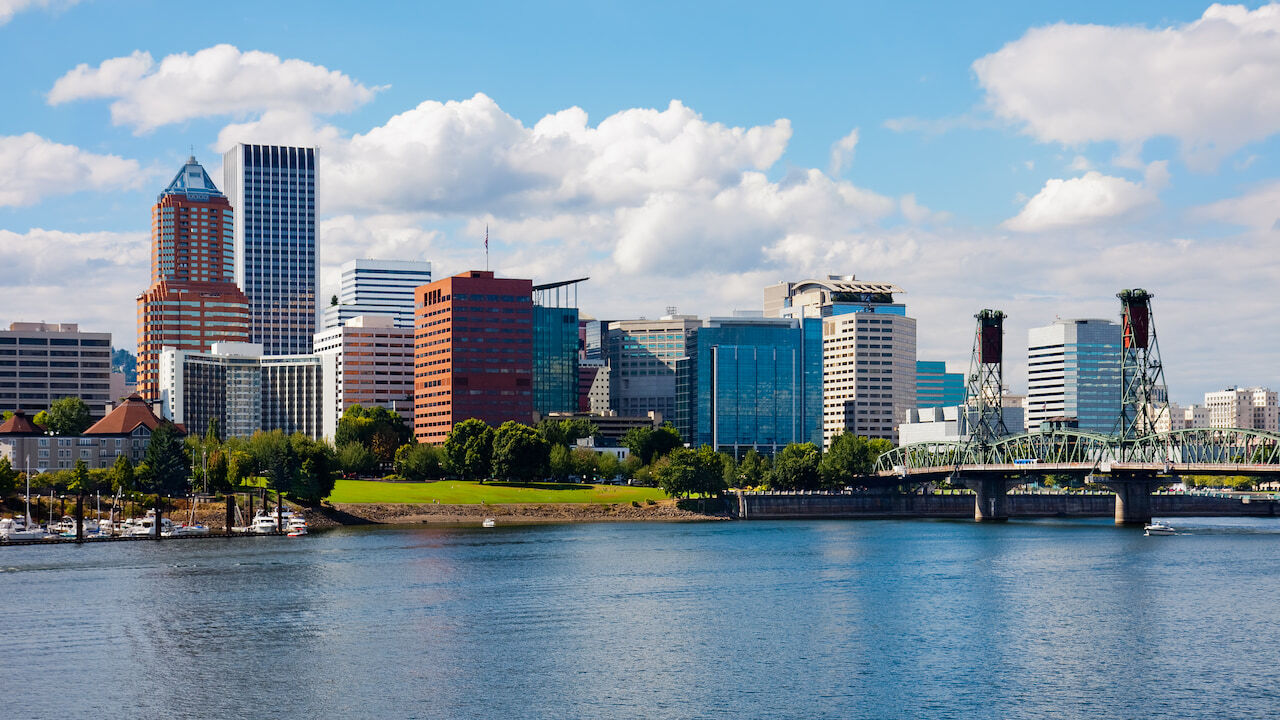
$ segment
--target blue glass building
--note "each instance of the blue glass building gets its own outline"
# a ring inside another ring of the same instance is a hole
[[[950,407],[964,404],[966,396],[965,373],[947,373],[945,361],[916,361],[916,384],[917,408]]]
[[[692,446],[706,445],[739,456],[751,448],[768,455],[793,442],[822,443],[822,326],[820,318],[711,318],[690,340],[688,356],[677,362],[676,428]]]
[[[1074,418],[1081,429],[1109,434],[1114,428],[1120,407],[1121,389],[1120,357],[1122,336],[1120,324],[1102,319],[1056,320],[1052,325],[1030,329],[1028,333],[1028,394],[1025,407],[1026,428],[1038,429],[1042,421],[1063,418]]]
[[[577,412],[578,407],[578,364],[579,346],[578,325],[579,313],[577,308],[562,308],[533,305],[533,374],[532,383],[534,411],[542,415],[554,412],[563,413]]]
[[[224,153],[224,189],[234,209],[235,280],[249,300],[250,341],[263,344],[265,355],[310,354],[317,325],[317,281],[318,265],[315,216],[315,148],[238,144]]]

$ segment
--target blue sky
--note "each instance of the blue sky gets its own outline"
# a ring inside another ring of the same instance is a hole
[[[146,287],[149,205],[191,149],[220,182],[219,143],[248,141],[318,143],[321,148],[321,243],[327,283],[336,265],[357,254],[429,258],[441,275],[478,264],[478,235],[490,224],[499,272],[551,280],[585,271],[598,281],[582,295],[583,311],[602,317],[653,316],[669,304],[707,315],[758,307],[762,284],[828,272],[896,282],[920,324],[920,357],[967,362],[973,311],[991,305],[1010,313],[1011,380],[1017,390],[1025,329],[1060,317],[1116,315],[1115,290],[1141,284],[1153,290],[1172,394],[1185,403],[1220,385],[1276,384],[1275,270],[1276,131],[1280,129],[1280,12],[1273,7],[1211,8],[1204,3],[872,3],[449,3],[208,3],[0,0],[0,66],[19,69],[0,78],[0,206],[0,260],[10,266],[11,319],[68,320],[113,331],[120,346],[133,347],[134,295]],[[123,81],[102,63],[147,52]],[[207,83],[199,77],[205,59],[229,73]],[[282,65],[253,65],[251,50],[273,56]]]

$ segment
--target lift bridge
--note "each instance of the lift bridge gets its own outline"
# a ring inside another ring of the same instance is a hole
[[[926,442],[900,446],[878,458],[876,473],[886,479],[897,477],[910,484],[945,481],[974,490],[976,521],[1006,521],[1005,497],[1008,490],[1045,474],[1086,476],[1116,492],[1116,523],[1145,523],[1151,521],[1151,493],[1159,487],[1177,482],[1180,475],[1247,475],[1280,478],[1280,433],[1248,429],[1199,428],[1167,430],[1168,407],[1161,396],[1165,384],[1151,308],[1152,295],[1143,289],[1119,292],[1122,308],[1121,402],[1112,433],[1104,434],[1047,424],[1038,431],[1010,435],[1002,421],[1003,312],[988,309],[978,313],[965,410],[969,431],[965,440],[956,442]]]

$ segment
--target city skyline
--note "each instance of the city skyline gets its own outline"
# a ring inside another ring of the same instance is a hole
[[[493,228],[494,269],[501,276],[547,280],[590,275],[579,304],[585,314],[606,318],[657,317],[668,304],[705,318],[758,307],[760,288],[781,281],[845,273],[902,286],[909,313],[919,321],[919,356],[966,368],[973,312],[987,306],[1005,310],[1008,382],[1025,388],[1025,333],[1058,317],[1119,319],[1118,289],[1141,286],[1153,292],[1171,397],[1182,404],[1228,385],[1275,386],[1276,322],[1267,282],[1280,268],[1275,252],[1275,81],[1280,78],[1280,11],[1179,3],[1031,8],[1009,6],[980,19],[960,8],[932,8],[928,14],[809,5],[780,18],[763,6],[743,8],[729,33],[713,8],[698,8],[676,29],[668,6],[633,15],[616,8],[509,9],[482,26],[483,10],[450,9],[435,23],[405,5],[396,29],[377,7],[343,27],[285,6],[255,9],[255,28],[237,20],[245,6],[198,9],[209,18],[178,33],[157,31],[196,9],[151,18],[151,3],[40,3],[0,15],[0,57],[32,72],[4,80],[12,110],[0,122],[0,243],[11,320],[65,322],[112,333],[118,347],[132,348],[133,299],[148,279],[148,209],[167,175],[191,153],[221,178],[220,154],[237,142],[318,146],[317,213],[322,299],[337,291],[337,266],[356,257],[432,261],[439,278],[483,266],[483,225]],[[324,42],[363,27],[398,37],[411,29],[431,33],[423,46],[384,42],[410,54],[399,64],[371,42]],[[624,22],[653,41],[643,47],[610,33],[558,47],[559,34]],[[1110,96],[1104,82],[1104,69],[1133,81]],[[625,73],[631,57],[660,58],[643,73]],[[893,48],[875,35],[914,41]]]

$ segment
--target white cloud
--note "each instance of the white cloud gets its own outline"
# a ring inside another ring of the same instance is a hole
[[[1084,155],[1076,155],[1068,166],[1070,170],[1078,172],[1088,171],[1094,169],[1091,163]]]
[[[1033,232],[1085,225],[1124,216],[1136,210],[1156,203],[1158,191],[1168,184],[1167,164],[1163,161],[1150,164],[1144,183],[1137,183],[1091,170],[1081,177],[1066,179],[1050,179],[1036,195],[1026,202],[1019,214],[1003,223],[1004,228],[1021,232]]]
[[[350,111],[370,101],[379,88],[366,87],[342,73],[297,59],[284,59],[263,51],[242,51],[231,45],[221,44],[192,53],[168,55],[157,64],[148,52],[136,51],[130,55],[106,60],[95,68],[83,63],[57,80],[48,95],[49,104],[56,105],[77,100],[101,98],[114,99],[110,107],[113,124],[131,126],[139,135],[165,125],[207,116],[237,116],[273,110],[324,114]]]
[[[33,133],[15,136],[0,136],[0,207],[32,205],[47,196],[67,194],[88,189],[97,190],[137,187],[145,177],[136,161],[113,155],[94,154],[71,145],[56,143]]]
[[[84,330],[112,332],[115,346],[133,348],[136,343],[136,322],[135,299],[147,286],[150,269],[150,241],[146,232],[115,233],[111,232],[72,233],[35,228],[23,233],[0,230],[0,288],[5,298],[3,315],[10,321],[78,322]]]
[[[73,5],[79,0],[0,0],[0,26],[7,24],[15,14],[31,8],[40,7],[38,8],[65,7]]]
[[[829,174],[834,177],[839,176],[842,170],[852,163],[856,146],[859,140],[859,130],[855,127],[850,133],[833,144],[830,153]]]
[[[1265,232],[1280,231],[1280,181],[1271,181],[1252,190],[1242,196],[1223,200],[1193,209],[1190,214],[1193,219],[1206,220],[1213,220],[1246,227]]]
[[[1272,4],[1250,11],[1241,6],[1212,5],[1194,22],[1163,28],[1059,24],[1030,30],[1024,36],[972,64],[990,107],[998,116],[1021,125],[1027,133],[1040,140],[1071,145],[1100,141],[1137,145],[1157,136],[1178,138],[1189,161],[1206,169],[1236,149],[1280,131],[1280,5]]]

